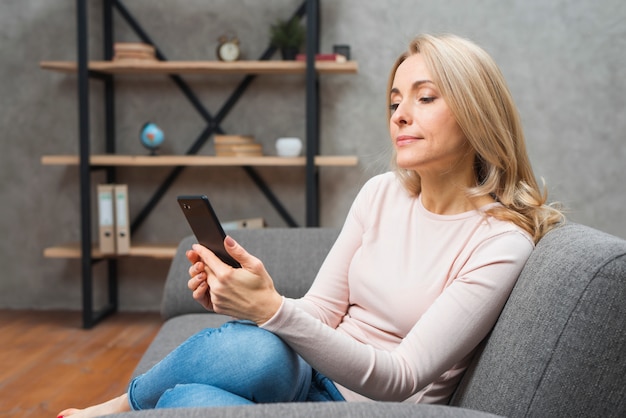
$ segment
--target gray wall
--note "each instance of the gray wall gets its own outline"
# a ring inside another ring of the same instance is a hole
[[[340,226],[354,196],[367,178],[388,168],[389,146],[385,117],[385,85],[390,65],[412,36],[420,32],[452,32],[471,38],[485,47],[500,64],[520,108],[536,173],[548,183],[552,198],[568,205],[571,219],[626,238],[624,164],[626,121],[626,3],[622,0],[524,0],[506,1],[322,0],[322,51],[329,52],[335,43],[349,43],[360,68],[359,74],[322,76],[322,154],[357,154],[361,160],[357,168],[322,169],[322,225]],[[70,154],[78,152],[75,77],[39,70],[39,60],[75,60],[75,2],[71,0],[1,0],[0,5],[0,200],[0,232],[0,308],[80,309],[79,261],[42,258],[44,247],[79,239],[77,168],[40,165],[42,154]],[[213,59],[216,40],[226,30],[236,30],[248,58],[257,58],[266,46],[268,27],[277,16],[289,16],[300,0],[184,0],[128,0],[124,1],[171,60]],[[176,89],[162,76],[123,76],[117,83],[118,152],[145,154],[137,139],[138,128],[149,119],[164,128],[167,138],[162,153],[183,153],[206,125]],[[174,202],[177,193],[207,193],[223,219],[263,216],[271,227],[285,225],[239,168],[194,168],[186,170],[138,233],[136,240],[175,241],[190,233]],[[298,76],[261,76],[221,126],[229,133],[253,134],[272,155],[274,138],[285,135],[304,136],[302,78]],[[120,263],[120,301],[123,310],[158,310],[161,287],[169,262],[146,259],[123,259]],[[259,170],[300,223],[304,221],[302,174],[293,168]],[[159,168],[120,169],[119,181],[130,184],[131,214],[135,214],[169,170]],[[235,76],[213,77],[186,77],[209,109],[215,112],[239,79]],[[101,91],[98,81],[92,81],[92,149],[102,151]],[[96,1],[90,1],[90,53],[95,60],[101,56],[100,11]],[[116,19],[116,40],[137,41],[121,19]],[[211,145],[201,152],[212,153]],[[103,180],[96,174],[94,184]]]

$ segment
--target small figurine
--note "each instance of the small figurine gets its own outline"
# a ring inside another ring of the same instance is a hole
[[[156,155],[156,151],[164,141],[164,135],[162,130],[155,124],[151,122],[146,122],[143,126],[141,130],[140,137],[141,144],[151,151],[151,155]]]

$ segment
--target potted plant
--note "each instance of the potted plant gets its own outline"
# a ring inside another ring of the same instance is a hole
[[[278,21],[270,27],[270,37],[271,45],[279,49],[284,60],[295,60],[305,40],[306,34],[305,28],[298,18],[293,18],[289,20],[280,20]]]

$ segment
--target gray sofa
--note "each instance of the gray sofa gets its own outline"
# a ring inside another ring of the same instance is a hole
[[[626,317],[626,241],[579,224],[568,223],[550,233],[540,241],[526,265],[494,329],[485,341],[461,382],[449,405],[410,405],[399,403],[354,403],[282,404],[219,408],[141,411],[118,415],[122,417],[412,417],[485,417],[492,415],[514,417],[626,417],[626,333],[624,329]],[[337,235],[336,229],[274,229],[233,231],[231,235],[262,260],[275,280],[277,289],[286,296],[297,297],[306,291],[325,255]],[[188,263],[184,256],[194,239],[189,237],[182,241],[167,278],[161,312],[166,321],[134,372],[139,373],[148,368],[191,334],[204,327],[217,326],[227,318],[206,312],[193,301],[186,287]]]

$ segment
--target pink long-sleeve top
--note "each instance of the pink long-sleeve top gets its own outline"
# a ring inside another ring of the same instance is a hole
[[[333,380],[347,401],[373,400],[442,403],[448,400],[479,343],[493,326],[521,270],[534,246],[530,236],[514,224],[486,216],[482,209],[453,215],[437,215],[426,210],[419,197],[411,197],[391,172],[370,179],[356,197],[340,235],[329,253],[308,293],[301,299],[284,298],[281,308],[263,327],[280,336],[317,370]]]

